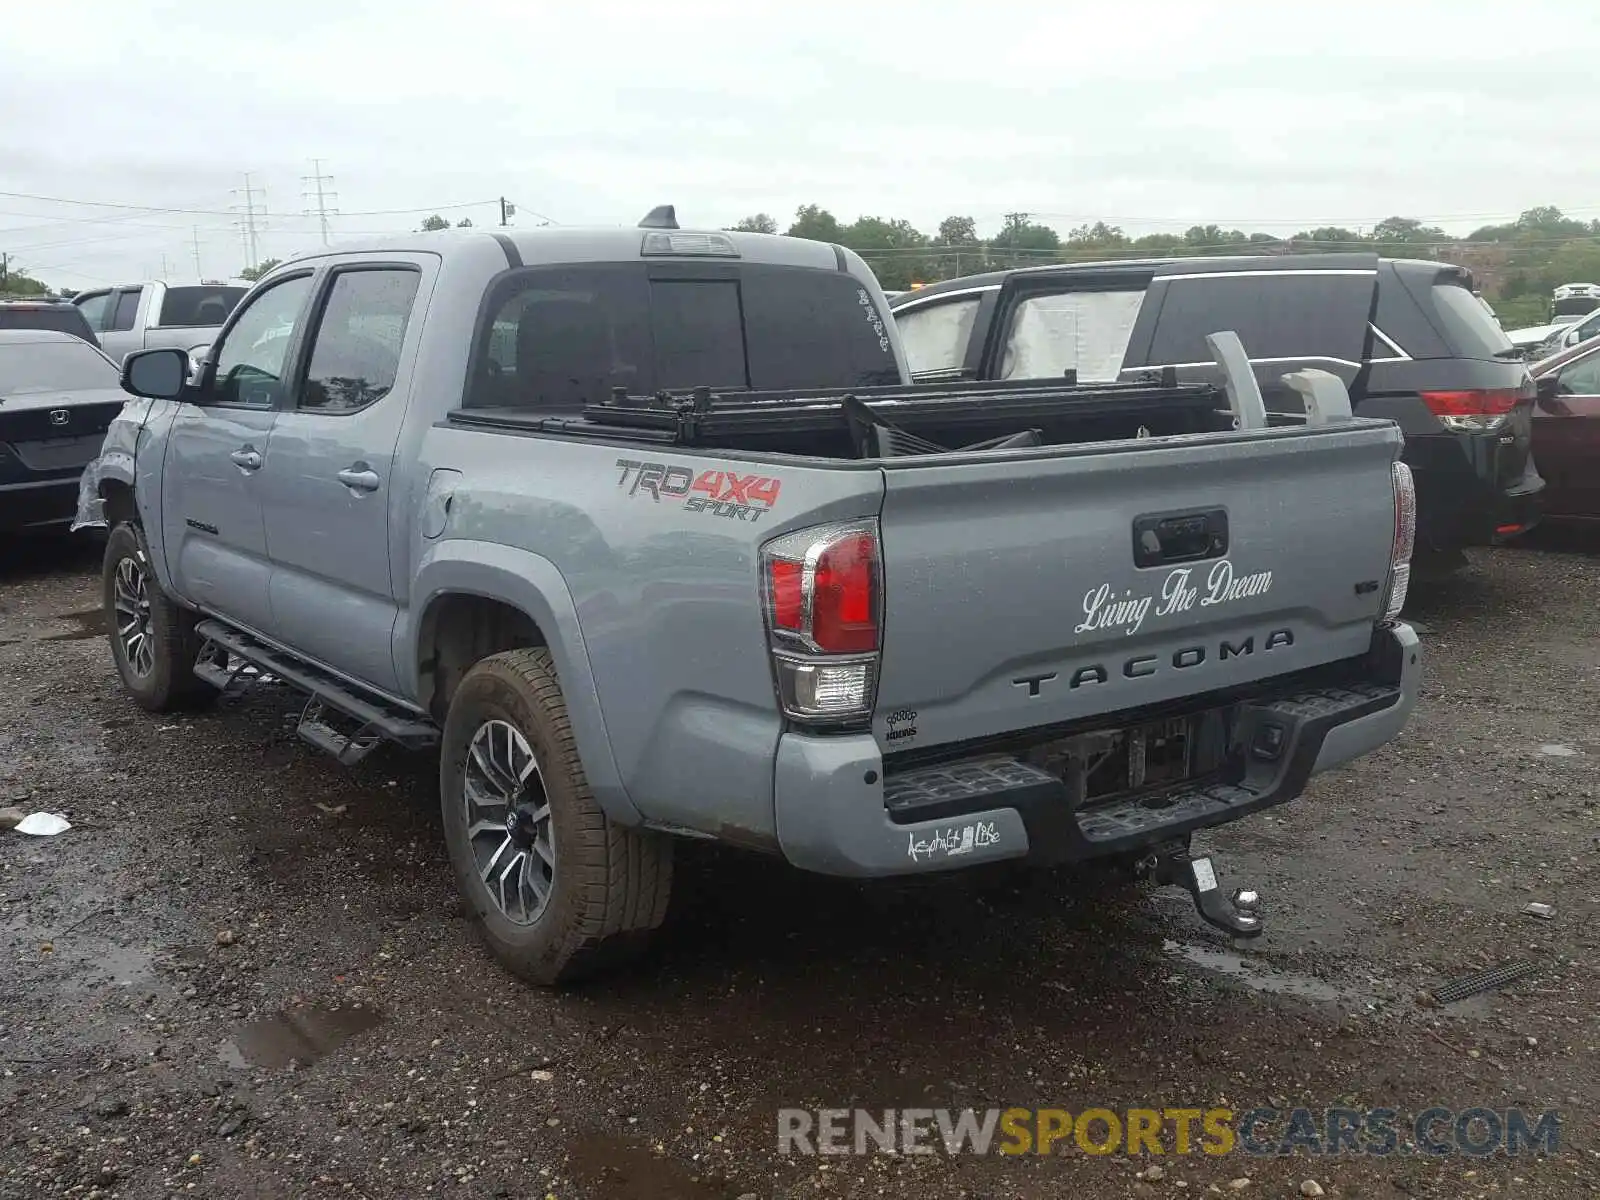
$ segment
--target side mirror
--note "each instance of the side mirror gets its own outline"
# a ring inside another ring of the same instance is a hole
[[[123,360],[120,383],[123,389],[133,395],[153,399],[177,399],[182,393],[189,376],[190,364],[189,356],[184,350],[173,348],[161,348],[134,352]]]
[[[1542,403],[1552,400],[1559,394],[1560,384],[1559,372],[1552,372],[1538,379],[1536,386],[1536,396],[1538,401]]]

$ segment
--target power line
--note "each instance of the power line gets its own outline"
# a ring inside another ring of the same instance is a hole
[[[327,205],[328,201],[337,199],[337,193],[325,191],[324,184],[333,182],[333,176],[323,174],[321,169],[322,159],[312,159],[313,173],[309,176],[302,177],[302,181],[312,185],[312,191],[303,193],[307,197],[314,193],[316,204],[315,210],[306,210],[305,216],[315,215],[319,221],[323,246],[329,245],[330,240],[328,219],[329,211]],[[333,212],[337,214],[338,210],[334,208]]]
[[[35,194],[0,191],[0,197],[88,207],[107,208],[144,213],[211,216],[237,216],[236,209],[210,209],[106,202],[47,196]],[[486,207],[499,203],[496,197],[487,200],[446,204],[437,204],[382,210],[367,210],[339,214],[346,216],[374,216],[405,215],[475,207]]]
[[[244,177],[242,215],[240,225],[244,238],[247,257],[247,265],[253,267],[259,262],[257,231],[257,216],[265,216],[264,203],[264,189],[253,188],[251,182],[251,173],[245,172]],[[263,197],[263,207],[259,214],[255,206],[255,198],[258,194]]]

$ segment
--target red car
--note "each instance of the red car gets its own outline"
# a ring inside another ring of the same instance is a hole
[[[1537,469],[1547,482],[1543,505],[1546,518],[1600,520],[1600,338],[1574,345],[1533,365],[1530,370],[1538,386],[1538,401],[1533,415],[1532,450]]]

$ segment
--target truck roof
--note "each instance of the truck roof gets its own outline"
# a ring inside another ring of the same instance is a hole
[[[689,246],[692,239],[716,238],[732,246],[735,256],[680,253],[697,261],[725,260],[835,270],[857,269],[857,273],[866,273],[865,264],[851,251],[822,242],[776,235],[717,230],[555,226],[530,229],[462,229],[404,233],[353,240],[297,255],[284,265],[301,263],[328,255],[352,253],[423,252],[449,257],[478,253],[489,242],[497,243],[509,259],[513,253],[522,264],[629,261],[640,257],[646,237],[668,238]],[[652,258],[671,258],[671,253],[651,254]]]

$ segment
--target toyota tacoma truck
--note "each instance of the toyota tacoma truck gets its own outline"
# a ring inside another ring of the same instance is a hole
[[[858,256],[830,244],[755,234],[685,231],[665,207],[635,228],[429,234],[314,254],[275,269],[239,304],[193,376],[181,349],[135,352],[122,366],[129,401],[83,481],[79,525],[109,525],[102,590],[116,672],[139,706],[165,712],[271,678],[305,694],[299,734],[347,763],[384,741],[438,754],[443,827],[453,869],[492,951],[525,979],[553,985],[610,961],[664,919],[677,839],[713,839],[777,856],[806,871],[871,878],[992,864],[1114,863],[1189,889],[1202,916],[1233,934],[1260,931],[1252,897],[1222,898],[1212,861],[1189,855],[1191,834],[1295,798],[1310,777],[1395,738],[1415,703],[1420,673],[1418,638],[1398,617],[1406,589],[1416,507],[1395,424],[1353,417],[1338,379],[1303,371],[1304,415],[1268,415],[1236,337],[1210,339],[1228,383],[1178,383],[1170,372],[1094,386],[1063,380],[912,385],[882,290]]]

